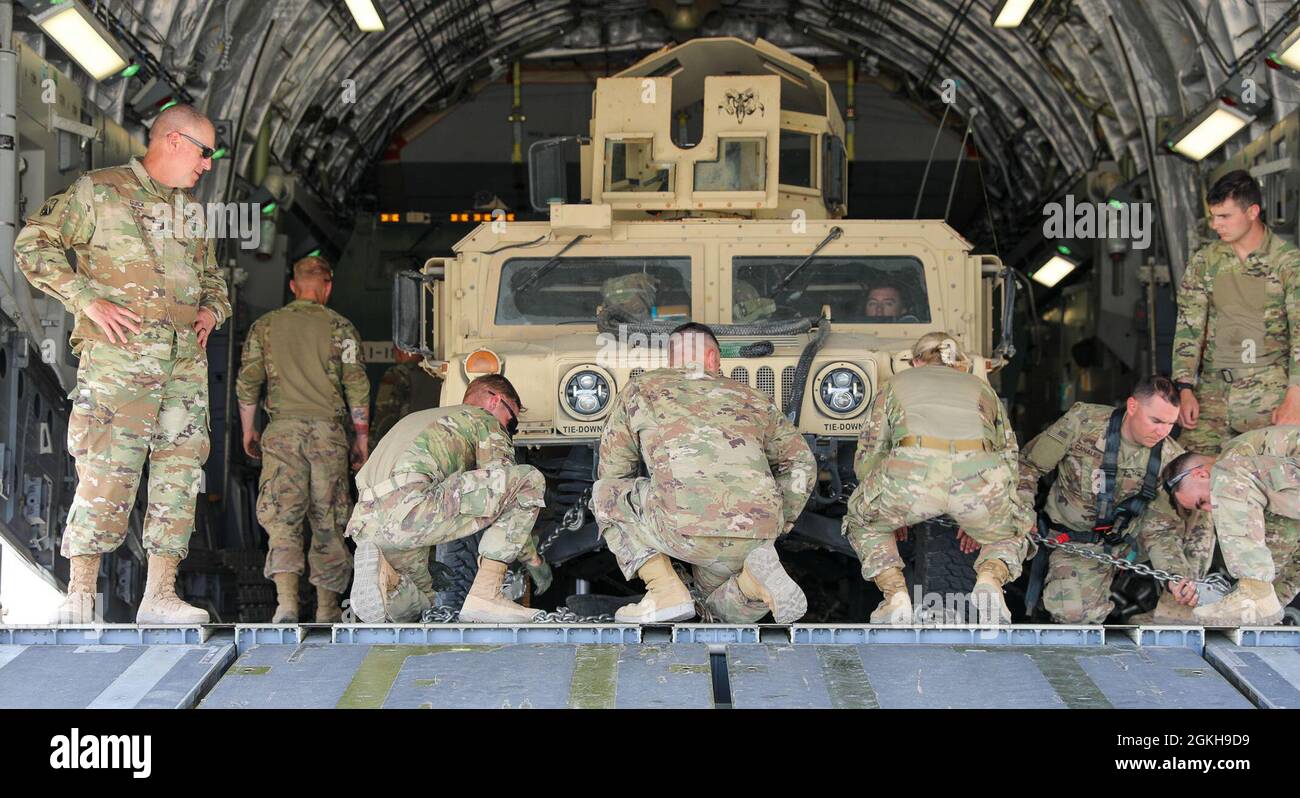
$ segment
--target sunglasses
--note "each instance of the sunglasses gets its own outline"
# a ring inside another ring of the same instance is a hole
[[[510,419],[505,428],[506,432],[513,438],[518,429],[518,414],[510,406],[510,405],[501,394],[493,394],[507,410],[510,414]]]
[[[215,149],[207,146],[201,142],[182,132],[176,131],[178,135],[189,141],[200,149],[202,158],[207,159],[211,158],[215,151]]]

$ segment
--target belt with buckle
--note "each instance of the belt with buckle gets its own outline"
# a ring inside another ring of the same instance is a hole
[[[992,444],[985,440],[952,440],[930,436],[916,435],[908,435],[900,439],[896,445],[902,447],[908,447],[913,446],[952,453],[968,451],[992,451]]]

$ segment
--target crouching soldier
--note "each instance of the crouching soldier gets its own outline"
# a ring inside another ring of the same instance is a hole
[[[1274,426],[1251,431],[1226,441],[1218,459],[1188,452],[1167,465],[1163,477],[1168,493],[1181,507],[1211,512],[1220,550],[1229,573],[1240,581],[1222,601],[1194,609],[1195,623],[1212,626],[1271,625],[1280,622],[1285,608],[1300,591],[1300,426]]]
[[[534,467],[516,465],[511,439],[523,408],[515,388],[501,375],[487,375],[470,382],[461,405],[420,411],[404,417],[387,433],[356,477],[360,495],[346,532],[358,542],[351,601],[358,618],[366,623],[416,621],[436,600],[428,564],[430,547],[485,531],[479,546],[478,573],[460,612],[461,622],[519,623],[531,621],[537,613],[505,598],[500,591],[509,563],[523,560],[541,591],[550,583],[549,569],[537,554],[531,531],[544,500],[544,478]]]
[[[1018,445],[1000,400],[988,383],[969,373],[970,363],[953,338],[944,333],[928,333],[913,346],[913,367],[891,378],[873,400],[855,455],[855,474],[860,482],[850,498],[842,529],[861,561],[863,578],[876,583],[885,598],[870,617],[871,623],[907,624],[913,622],[913,605],[908,595],[894,530],[947,514],[983,549],[975,564],[977,581],[971,597],[981,623],[1010,623],[1011,617],[1003,596],[1003,585],[1019,576],[1023,552],[1014,485]]]
[[[806,597],[781,566],[772,541],[791,529],[809,497],[816,474],[815,461],[807,444],[765,394],[720,375],[720,348],[712,332],[705,325],[690,323],[679,326],[669,337],[669,368],[645,372],[618,396],[602,434],[592,505],[601,533],[627,579],[638,575],[648,587],[644,599],[616,611],[617,622],[652,623],[690,619],[697,614],[692,595],[673,569],[670,557],[692,564],[695,581],[711,614],[729,623],[753,623],[770,611],[777,623],[791,623],[806,612]],[[643,458],[650,477],[638,477]]]
[[[1184,576],[1200,577],[1209,566],[1209,556],[1188,557],[1188,552],[1212,547],[1207,525],[1182,520],[1159,489],[1160,469],[1182,453],[1181,447],[1168,436],[1179,415],[1179,396],[1171,380],[1159,375],[1139,381],[1122,408],[1080,402],[1025,447],[1020,460],[1019,496],[1023,505],[1033,506],[1040,479],[1050,476],[1053,480],[1037,522],[1041,536],[1135,563],[1144,551],[1155,568]],[[1045,608],[1057,623],[1102,624],[1115,607],[1109,597],[1117,566],[1062,549],[1037,553],[1026,598],[1027,610],[1032,612],[1040,590]],[[1156,612],[1156,620],[1189,620],[1190,610],[1197,602],[1196,586],[1190,577],[1168,585]]]

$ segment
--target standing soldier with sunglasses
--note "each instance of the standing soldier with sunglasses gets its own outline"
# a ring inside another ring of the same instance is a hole
[[[92,621],[100,558],[123,543],[143,466],[149,464],[148,507],[142,541],[148,556],[148,580],[137,616],[138,623],[207,623],[208,613],[184,602],[174,592],[178,564],[187,554],[209,441],[206,341],[231,312],[226,284],[216,264],[214,240],[173,213],[191,199],[188,191],[210,167],[216,132],[211,122],[190,106],[178,105],[163,111],[151,126],[147,154],[122,166],[88,172],[32,215],[14,243],[17,263],[32,285],[59,300],[76,319],[70,343],[80,359],[67,445],[77,464],[78,486],[62,540],[62,554],[70,559],[69,593],[54,620],[63,624]]]
[[[541,594],[551,584],[550,569],[537,553],[532,531],[540,508],[544,506],[545,478],[532,466],[516,464],[512,440],[522,408],[516,389],[505,377],[494,374],[477,378],[466,387],[463,404],[420,411],[406,416],[387,433],[356,477],[360,496],[346,531],[357,543],[355,577],[350,600],[359,620],[368,623],[417,621],[436,601],[428,560],[431,547],[484,531],[479,547],[478,572],[459,614],[461,622],[522,623],[531,621],[537,612],[508,600],[501,591],[509,563],[523,561]]]
[[[316,623],[341,621],[340,595],[347,589],[351,574],[351,556],[343,540],[350,502],[348,482],[349,447],[344,422],[349,418],[356,437],[351,452],[352,468],[361,469],[368,452],[370,386],[360,351],[361,339],[353,323],[326,306],[332,291],[332,269],[325,259],[309,255],[294,264],[290,287],[295,301],[258,319],[248,332],[236,386],[245,452],[251,458],[263,460],[257,505],[257,520],[267,531],[269,543],[264,575],[276,584],[277,602],[273,623],[293,623],[299,621],[299,583],[304,570],[303,520],[309,520],[313,536],[309,552],[310,580],[317,590]],[[266,409],[271,418],[263,436],[258,434],[254,422],[262,382],[267,382]]]

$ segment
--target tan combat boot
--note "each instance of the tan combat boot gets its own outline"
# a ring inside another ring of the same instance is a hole
[[[870,615],[870,624],[907,625],[912,623],[914,618],[913,607],[907,592],[906,582],[901,570],[897,568],[889,568],[880,572],[873,580],[884,596],[884,599]]]
[[[181,600],[175,592],[175,582],[180,558],[149,554],[147,580],[143,599],[136,615],[136,624],[200,624],[209,622],[208,613]]]
[[[737,578],[738,587],[745,596],[752,601],[760,601],[768,607],[776,623],[783,624],[792,623],[803,617],[807,610],[806,596],[784,569],[772,544],[765,544],[753,550],[746,558],[741,572]]]
[[[354,558],[354,577],[350,595],[352,608],[358,620],[363,623],[374,624],[387,622],[387,596],[399,584],[400,576],[385,559],[377,545],[369,541],[358,542]]]
[[[341,594],[317,585],[316,589],[317,597],[317,607],[315,617],[315,623],[337,623],[342,621],[342,612],[339,601]]]
[[[70,560],[70,567],[67,596],[56,610],[51,624],[86,624],[95,622],[94,606],[97,578],[101,558],[100,554],[75,555]]]
[[[299,575],[295,573],[283,572],[271,575],[276,586],[277,598],[277,606],[271,622],[276,624],[287,623],[297,623],[299,618]]]
[[[1198,624],[1205,626],[1268,626],[1276,624],[1282,619],[1284,611],[1271,584],[1265,581],[1243,578],[1237,584],[1234,590],[1218,602],[1193,609],[1193,616]]]
[[[1140,616],[1136,616],[1129,622],[1136,623],[1146,622],[1155,625],[1199,625],[1194,615],[1194,608],[1179,604],[1172,594],[1167,590],[1162,590],[1158,603],[1148,619],[1139,620]]]
[[[977,580],[971,594],[971,601],[976,610],[978,621],[981,625],[1011,624],[1012,619],[1011,614],[1004,597],[1003,586],[1009,579],[1009,569],[1002,560],[993,559],[982,563],[976,568]]]
[[[478,573],[464,601],[459,617],[461,622],[472,623],[530,623],[540,611],[522,606],[506,598],[501,591],[508,564],[480,556],[478,560]]]
[[[646,583],[647,592],[640,602],[623,606],[615,612],[615,621],[621,623],[666,623],[694,618],[696,614],[694,602],[687,588],[674,571],[671,561],[666,555],[656,554],[644,563],[636,574]]]

